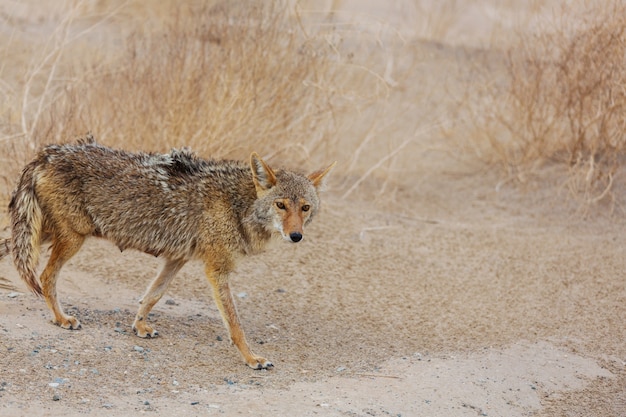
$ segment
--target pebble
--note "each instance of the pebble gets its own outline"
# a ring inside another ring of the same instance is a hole
[[[52,398],[53,401],[59,401],[61,398],[61,396],[57,394],[54,394]]]
[[[101,407],[105,408],[110,409],[114,407],[114,405],[109,403],[106,403]]]
[[[6,295],[8,296],[6,297],[11,298],[15,298],[19,296],[20,294],[17,292],[12,292]]]
[[[144,352],[144,348],[140,346],[135,345],[133,349],[136,351],[142,353],[140,352]]]
[[[242,299],[246,298],[249,295],[245,292],[241,292],[237,294],[237,298],[238,297]]]
[[[343,366],[338,366],[340,367],[336,368],[336,372],[342,372],[346,370],[347,368]]]
[[[50,387],[55,388],[59,387],[60,383],[54,382],[52,382],[48,384]]]
[[[165,301],[165,304],[168,305],[177,305],[175,301],[173,299],[169,299]]]

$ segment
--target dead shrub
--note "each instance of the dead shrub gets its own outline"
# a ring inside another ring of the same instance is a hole
[[[569,173],[567,184],[573,195],[581,198],[587,203],[594,203],[611,196],[611,191],[617,172],[624,161],[626,140],[626,32],[626,7],[615,3],[610,8],[603,4],[596,4],[593,9],[572,20],[564,17],[562,21],[571,23],[533,35],[523,34],[516,45],[509,50],[504,61],[505,75],[503,79],[486,83],[486,97],[470,103],[478,109],[472,119],[475,124],[474,145],[481,155],[505,168],[509,176],[522,179],[547,163],[564,165]]]
[[[326,147],[319,147],[327,139],[332,115],[325,90],[313,86],[330,70],[323,56],[294,30],[284,8],[246,1],[244,6],[236,7],[180,6],[162,30],[150,33],[136,31],[126,41],[125,54],[101,73],[69,87],[67,93],[51,110],[35,132],[34,141],[67,141],[67,132],[79,132],[89,129],[110,144],[132,149],[142,148],[161,150],[176,146],[190,146],[202,153],[218,157],[246,157],[252,147],[266,154],[286,153],[292,157],[295,164]],[[66,120],[70,127],[58,121]]]

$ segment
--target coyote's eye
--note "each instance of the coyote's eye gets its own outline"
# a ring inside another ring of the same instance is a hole
[[[278,209],[285,210],[285,206],[283,202],[279,201],[278,202],[277,200],[276,205]]]
[[[302,211],[306,212],[309,211],[310,207],[310,205],[303,205],[302,207]]]

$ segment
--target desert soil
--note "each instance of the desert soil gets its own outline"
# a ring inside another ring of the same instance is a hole
[[[67,310],[81,319],[84,329],[70,332],[53,325],[44,302],[25,291],[8,259],[0,263],[0,274],[16,283],[18,290],[0,292],[0,412],[3,416],[92,415],[132,415],[143,411],[158,415],[230,415],[529,416],[620,416],[626,412],[626,353],[624,325],[626,310],[624,280],[626,238],[615,218],[563,218],[518,191],[503,195],[490,188],[472,186],[485,176],[460,179],[443,178],[418,188],[394,204],[412,205],[414,217],[399,215],[367,201],[345,201],[331,191],[326,194],[324,211],[297,246],[277,241],[266,253],[244,260],[232,282],[246,334],[255,350],[273,360],[275,368],[263,372],[247,369],[229,342],[199,265],[187,264],[151,317],[161,335],[149,341],[136,337],[130,330],[138,298],[160,265],[159,260],[138,252],[120,252],[110,243],[94,239],[65,267],[58,291]]]
[[[52,324],[45,302],[26,291],[9,259],[0,260],[0,275],[15,284],[16,290],[0,290],[0,416],[126,416],[139,414],[173,416],[238,415],[279,416],[626,416],[626,238],[623,211],[594,207],[584,213],[557,183],[537,181],[520,185],[501,176],[436,151],[438,144],[426,137],[404,151],[411,163],[390,183],[387,175],[372,174],[346,197],[344,183],[355,180],[337,172],[323,198],[323,211],[307,230],[301,244],[274,243],[265,253],[243,260],[231,281],[243,326],[254,350],[274,362],[275,368],[256,372],[246,367],[228,338],[199,264],[187,264],[149,318],[160,332],[156,339],[140,339],[130,330],[139,298],[161,264],[159,259],[132,251],[121,252],[109,242],[93,239],[64,267],[58,288],[62,305],[82,322],[83,329],[69,332]],[[406,90],[433,85],[463,58],[452,48],[426,43],[415,79],[404,80]],[[5,211],[0,213],[0,238],[9,236]],[[345,148],[336,159],[346,164],[353,150]]]

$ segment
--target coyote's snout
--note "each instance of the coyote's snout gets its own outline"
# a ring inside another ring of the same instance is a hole
[[[172,279],[188,260],[202,260],[218,308],[232,340],[249,366],[256,369],[271,367],[271,362],[252,353],[242,330],[229,286],[228,275],[233,270],[237,256],[260,251],[275,233],[292,243],[303,240],[304,230],[319,210],[319,190],[328,173],[334,165],[306,176],[292,171],[272,169],[254,152],[249,162],[204,160],[185,150],[173,150],[168,154],[130,153],[101,146],[90,135],[76,144],[46,146],[25,168],[9,205],[12,230],[11,238],[0,243],[0,259],[10,250],[19,274],[33,292],[44,297],[53,314],[53,322],[67,329],[80,329],[79,320],[63,312],[56,295],[56,282],[60,269],[80,248],[87,237],[94,236],[110,240],[122,250],[134,249],[165,258],[164,267],[145,292],[133,324],[134,330],[139,337],[155,337],[159,333],[147,323],[148,313],[163,295]],[[51,244],[50,258],[38,280],[36,275],[40,246],[47,241]]]

